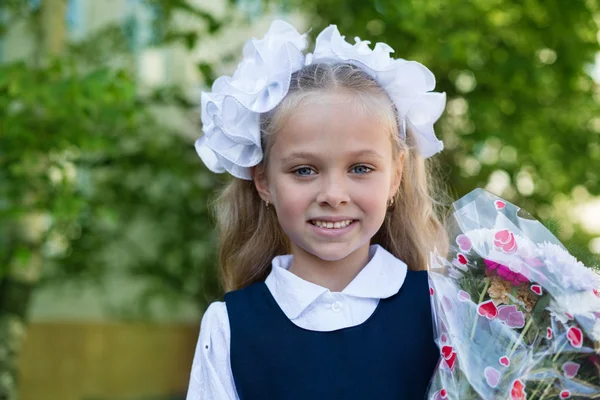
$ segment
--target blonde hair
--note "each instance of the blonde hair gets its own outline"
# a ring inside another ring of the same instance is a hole
[[[443,255],[449,245],[441,221],[441,212],[447,204],[434,200],[442,197],[445,193],[438,182],[434,183],[432,178],[435,167],[430,161],[426,162],[416,149],[416,139],[411,129],[407,129],[405,140],[400,139],[396,108],[384,89],[367,73],[357,66],[341,63],[317,63],[308,66],[293,74],[288,94],[275,109],[261,116],[261,139],[264,157],[257,171],[266,171],[273,137],[292,113],[306,101],[315,100],[325,91],[343,91],[353,95],[348,98],[357,99],[356,104],[366,108],[380,118],[385,127],[389,129],[392,141],[394,161],[403,152],[405,153],[401,184],[394,198],[394,205],[387,213],[381,228],[371,240],[371,244],[379,244],[414,270],[426,270],[429,252],[435,248]],[[291,250],[289,239],[280,227],[275,210],[266,208],[252,181],[232,178],[216,199],[215,215],[220,236],[219,264],[222,283],[226,292],[242,288],[266,278],[270,271],[272,259],[278,255],[289,254]]]

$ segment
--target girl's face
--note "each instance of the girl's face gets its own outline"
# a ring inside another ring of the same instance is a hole
[[[365,111],[359,111],[348,99],[348,94],[322,93],[317,102],[308,102],[290,116],[283,127],[274,137],[265,178],[254,180],[263,200],[267,200],[275,207],[280,225],[291,241],[293,254],[303,250],[326,261],[334,261],[342,259],[359,249],[370,244],[370,240],[380,228],[386,215],[388,201],[397,191],[400,183],[403,155],[397,161],[393,160],[390,134],[374,116]],[[325,222],[342,224],[331,228],[321,225]]]

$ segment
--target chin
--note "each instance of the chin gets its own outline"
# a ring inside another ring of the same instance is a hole
[[[347,243],[331,243],[329,244],[322,244],[315,246],[310,246],[308,252],[312,254],[320,259],[324,261],[337,261],[341,260],[345,258],[361,247],[359,246],[348,246]]]

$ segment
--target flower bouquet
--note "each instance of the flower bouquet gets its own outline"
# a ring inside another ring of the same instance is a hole
[[[446,256],[432,252],[429,263],[429,276],[436,341],[441,351],[441,358],[430,385],[427,399],[508,399],[512,400],[555,399],[600,399],[600,276],[570,255],[552,233],[522,209],[482,189],[476,189],[455,203],[453,216],[449,223],[450,250]]]

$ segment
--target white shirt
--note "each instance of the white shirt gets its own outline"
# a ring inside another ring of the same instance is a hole
[[[316,331],[329,331],[358,325],[366,321],[376,308],[380,299],[390,297],[398,292],[406,277],[407,265],[379,245],[371,245],[369,249],[370,260],[367,264],[342,292],[332,292],[328,289],[307,281],[288,271],[293,255],[283,255],[275,257],[272,262],[272,270],[266,279],[265,283],[283,312],[294,324],[305,329]],[[229,351],[230,347],[230,327],[225,302],[214,302],[208,307],[201,321],[201,328],[193,362],[188,392],[186,400],[239,400],[231,370]]]

